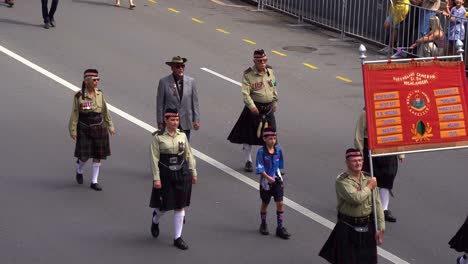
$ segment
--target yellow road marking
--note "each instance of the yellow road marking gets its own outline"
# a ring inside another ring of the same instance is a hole
[[[180,11],[173,8],[168,8],[168,10],[173,12],[176,13],[180,13]]]
[[[215,29],[219,32],[226,34],[230,34],[230,32],[224,30],[219,28]]]
[[[316,70],[320,69],[319,68],[311,64],[307,63],[302,63],[303,65],[309,68]]]
[[[158,3],[154,0],[148,0],[148,2],[154,3]]]
[[[256,42],[253,41],[248,39],[243,39],[244,42],[254,45],[256,45]]]
[[[350,83],[353,81],[344,77],[338,76],[336,76],[336,78],[345,82]]]
[[[192,22],[193,21],[197,23],[204,24],[204,22],[198,19],[194,18],[192,18]]]
[[[287,56],[287,55],[276,50],[272,50],[272,53],[274,53],[278,55],[283,57]]]

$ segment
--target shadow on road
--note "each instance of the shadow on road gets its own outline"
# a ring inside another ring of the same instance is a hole
[[[37,27],[42,27],[42,24],[34,24],[26,22],[20,21],[4,18],[0,18],[0,23],[4,23],[18,25],[30,26]]]
[[[117,7],[113,4],[104,2],[99,2],[84,0],[72,0],[72,2],[81,3],[82,3],[98,6],[108,6]]]

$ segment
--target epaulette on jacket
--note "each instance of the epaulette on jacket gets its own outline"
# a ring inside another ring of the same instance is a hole
[[[252,68],[250,67],[244,71],[244,74],[247,74],[252,71]]]
[[[266,65],[266,68],[271,69],[272,69],[272,66],[268,65]]]
[[[160,136],[163,135],[164,131],[164,129],[158,129],[152,133],[153,136],[158,135]]]
[[[340,176],[339,174],[337,178],[339,179],[343,179],[348,177],[350,175],[346,172],[341,173]]]
[[[78,91],[75,95],[76,98],[80,97],[82,95],[81,91]]]

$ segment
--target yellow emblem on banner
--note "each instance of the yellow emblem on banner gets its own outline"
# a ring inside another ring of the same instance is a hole
[[[423,121],[419,121],[415,124],[412,124],[411,134],[412,132],[413,136],[411,139],[417,142],[430,141],[430,138],[433,137],[432,130],[432,128],[428,122],[424,123]]]

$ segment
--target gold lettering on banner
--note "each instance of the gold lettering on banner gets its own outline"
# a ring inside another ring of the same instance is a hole
[[[436,89],[434,90],[434,94],[436,97],[440,96],[457,95],[459,94],[459,88],[457,87],[449,87],[451,88]]]
[[[379,109],[390,108],[400,107],[400,101],[398,100],[391,100],[389,101],[382,101],[376,102],[374,103],[375,107],[375,109]]]
[[[432,81],[433,81],[437,79],[437,75],[436,73],[430,74],[423,73],[415,71],[404,74],[404,75],[400,76],[394,76],[392,81],[402,84],[406,86],[412,86],[429,84],[431,80]]]
[[[402,134],[395,134],[397,135],[393,135],[377,137],[377,140],[378,144],[392,143],[397,142],[403,141],[403,137]]]
[[[375,111],[375,117],[378,118],[393,117],[400,116],[401,114],[401,112],[399,108],[395,108],[397,109],[393,109],[381,110]]]
[[[448,130],[440,131],[440,137],[443,138],[447,138],[456,137],[465,136],[466,134],[466,130],[464,129],[458,129],[456,130]]]

